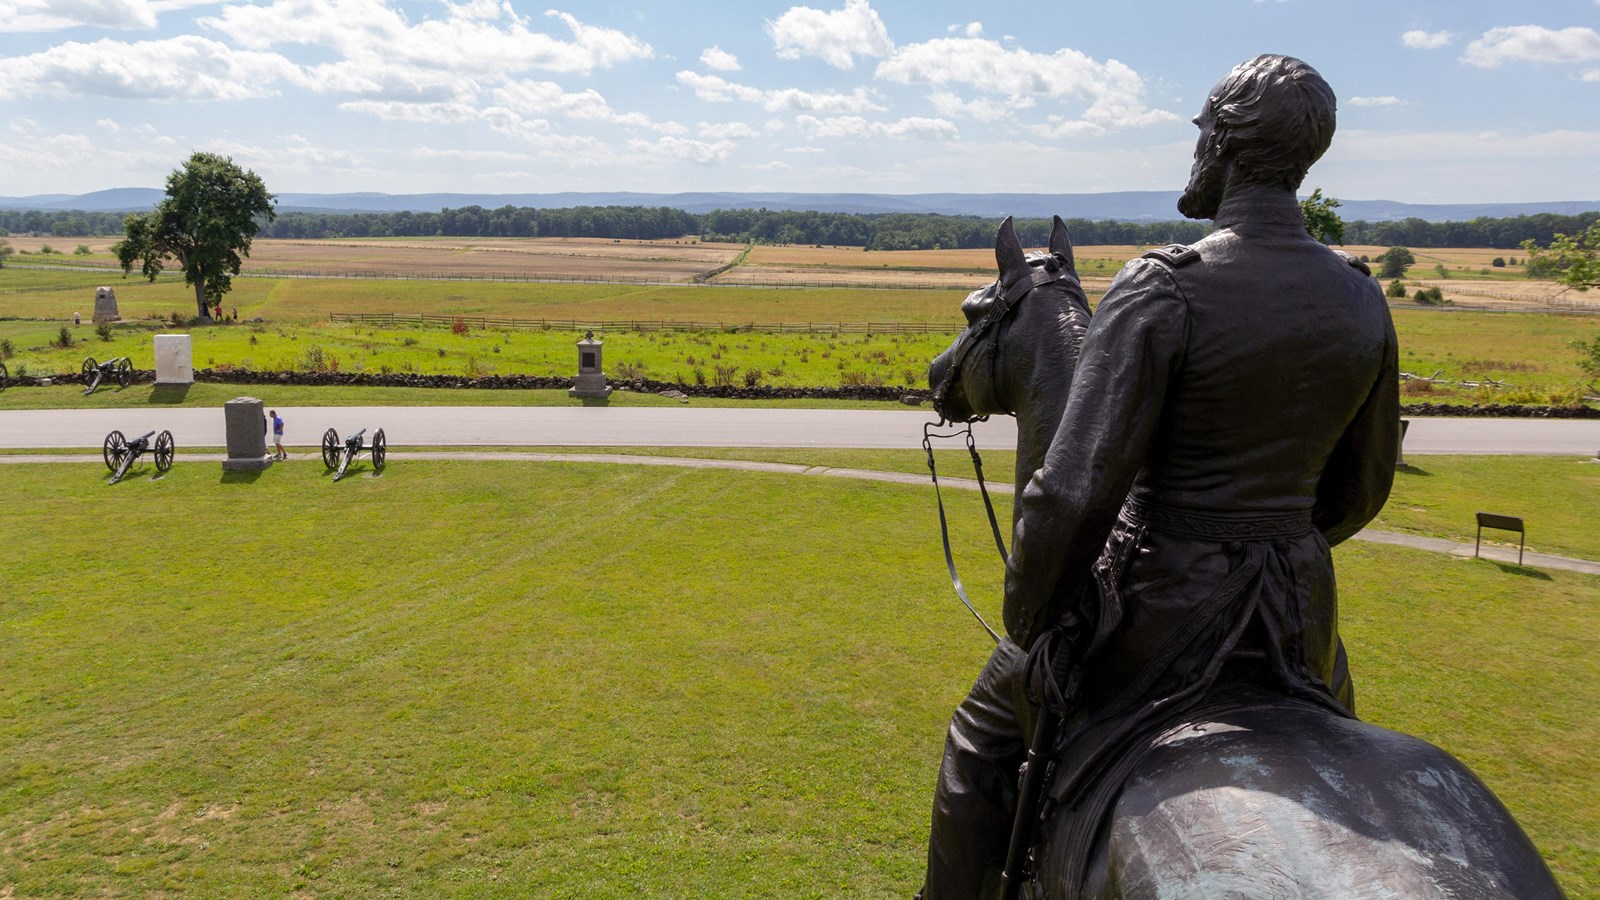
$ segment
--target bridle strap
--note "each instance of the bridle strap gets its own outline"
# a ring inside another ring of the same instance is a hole
[[[945,423],[942,419],[939,423],[925,423],[923,445],[936,494],[943,549],[948,571],[955,591],[963,604],[993,640],[998,644],[1001,638],[975,608],[970,600],[954,565],[946,515],[942,500],[931,442],[932,437],[953,438],[965,433],[967,444],[974,461],[980,487],[996,544],[1004,564],[1008,558],[989,496],[983,481],[981,459],[976,450],[969,421],[962,430],[949,434],[933,434],[932,429],[943,427]]]

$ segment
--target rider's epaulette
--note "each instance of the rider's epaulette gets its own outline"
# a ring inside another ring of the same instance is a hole
[[[1334,250],[1336,254],[1343,258],[1345,262],[1365,275],[1370,276],[1371,272],[1369,265],[1354,255],[1344,251]]]
[[[1174,268],[1180,267],[1201,259],[1199,251],[1191,247],[1180,244],[1170,244],[1160,248],[1148,250],[1141,257],[1159,260]]]

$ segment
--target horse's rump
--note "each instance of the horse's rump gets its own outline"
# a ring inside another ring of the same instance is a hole
[[[1541,856],[1498,799],[1460,761],[1425,741],[1332,713],[1317,705],[1228,684],[1230,698],[1209,702],[1138,749],[1137,760],[1098,831],[1084,881],[1067,875],[1074,868],[1063,816],[1047,824],[1038,848],[1038,888],[1081,886],[1082,896],[1124,897],[1535,898],[1563,896]]]

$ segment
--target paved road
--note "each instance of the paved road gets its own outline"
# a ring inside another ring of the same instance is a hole
[[[922,426],[931,413],[893,410],[791,410],[719,408],[489,407],[280,407],[291,447],[316,447],[329,427],[344,435],[361,428],[382,428],[392,447],[787,447],[912,448],[922,444]],[[216,408],[121,408],[117,410],[3,410],[0,414],[0,448],[53,448],[98,447],[113,428],[131,437],[170,428],[180,447],[223,447],[222,412]],[[1406,456],[1428,453],[1509,453],[1513,455],[1593,456],[1600,451],[1600,420],[1476,420],[1472,418],[1417,418],[1405,440]],[[1016,425],[1008,417],[976,425],[979,447],[1002,448],[1016,444]]]
[[[279,407],[287,423],[287,446],[315,447],[329,426],[344,435],[361,428],[384,428],[390,446],[597,446],[804,447],[899,449],[919,447],[928,412],[863,410],[545,407]],[[132,438],[149,430],[171,429],[180,447],[222,447],[225,442],[222,411],[214,408],[132,408],[109,410],[38,410],[0,411],[0,449],[100,448],[106,434],[115,428]],[[1407,456],[1438,453],[1593,456],[1600,450],[1600,420],[1553,420],[1413,418],[1404,449]],[[1006,417],[975,426],[980,448],[998,449],[1015,445],[1015,422]]]

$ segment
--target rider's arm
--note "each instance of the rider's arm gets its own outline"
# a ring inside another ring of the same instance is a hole
[[[1126,265],[1096,311],[1086,335],[1064,415],[1042,465],[1022,493],[1007,574],[1004,619],[1009,635],[1024,648],[1057,623],[1089,581],[1091,566],[1101,550],[1127,493],[1142,465],[1162,412],[1169,381],[1182,360],[1187,324],[1187,307],[1168,268],[1154,260],[1139,259]]]
[[[1319,480],[1313,510],[1313,521],[1330,545],[1335,545],[1356,534],[1381,510],[1390,495],[1400,443],[1397,343],[1392,323],[1384,306],[1383,311],[1387,328],[1382,369],[1368,396],[1336,446]]]

